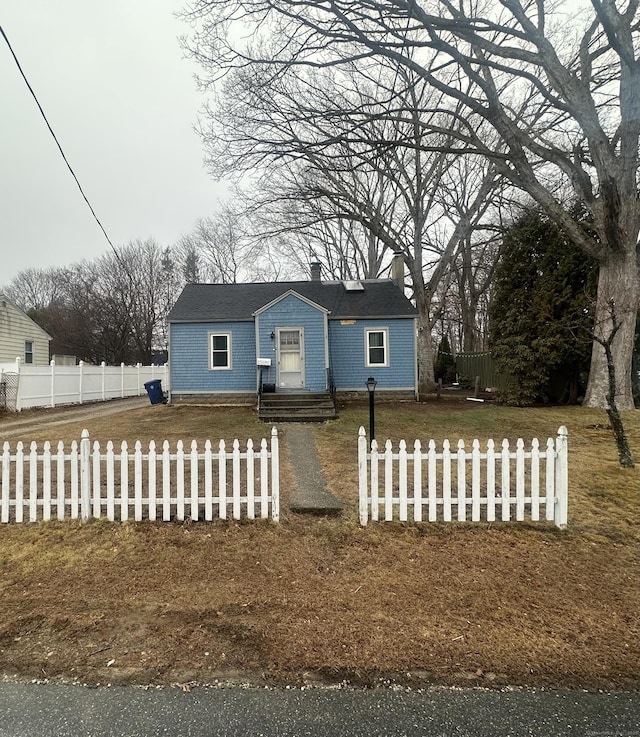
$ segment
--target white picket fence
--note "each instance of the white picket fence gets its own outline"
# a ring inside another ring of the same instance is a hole
[[[17,388],[15,399],[9,408],[18,411],[29,408],[42,407],[50,407],[137,396],[145,394],[144,382],[160,378],[163,383],[163,390],[167,390],[169,378],[168,366],[143,366],[139,364],[135,366],[107,366],[104,362],[99,366],[86,365],[82,362],[76,366],[56,365],[54,360],[47,365],[27,365],[17,358],[14,364],[0,364],[0,382],[7,375],[17,375]]]
[[[3,445],[0,496],[0,522],[5,523],[73,519],[106,518],[110,520],[199,520],[257,518],[279,519],[279,451],[277,430],[273,427],[270,448],[264,438],[256,450],[252,440],[247,441],[245,450],[241,450],[239,440],[234,440],[231,450],[220,440],[216,453],[208,439],[201,450],[194,439],[188,450],[180,440],[173,451],[165,440],[160,450],[152,440],[145,452],[139,440],[131,453],[125,441],[118,450],[110,440],[103,451],[96,440],[92,447],[88,431],[84,429],[80,442],[73,441],[68,451],[60,441],[54,451],[48,441],[40,451],[34,441],[27,450],[20,441],[13,453],[8,442]]]
[[[567,525],[568,501],[568,458],[567,427],[561,426],[555,439],[549,437],[543,450],[535,438],[527,451],[521,438],[517,441],[515,451],[511,451],[508,440],[503,440],[501,449],[497,450],[493,440],[488,441],[486,451],[481,451],[479,441],[473,441],[470,453],[461,439],[454,451],[447,439],[439,451],[432,439],[424,453],[419,439],[415,441],[413,452],[408,451],[405,440],[400,442],[398,451],[394,452],[391,441],[387,440],[383,451],[374,439],[368,451],[365,429],[360,427],[358,443],[359,469],[359,509],[361,525],[366,525],[368,520],[429,521],[488,521],[539,521],[541,517],[561,528]]]

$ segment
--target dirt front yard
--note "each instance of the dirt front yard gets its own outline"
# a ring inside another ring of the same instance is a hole
[[[340,420],[317,427],[316,440],[330,488],[345,503],[345,514],[332,518],[299,516],[284,511],[282,522],[147,523],[57,522],[0,527],[0,671],[10,677],[72,680],[86,683],[187,684],[223,680],[302,685],[342,681],[371,684],[390,679],[409,684],[524,685],[631,689],[640,687],[640,587],[638,535],[640,485],[638,471],[617,469],[615,451],[603,414],[581,409],[527,410],[433,403],[379,409],[380,433],[393,438],[502,437],[505,433],[545,437],[566,423],[570,440],[570,518],[567,532],[541,524],[398,524],[358,525],[355,438],[367,410],[355,405],[341,408]],[[46,425],[48,413],[35,413],[35,424],[11,429],[7,418],[0,419],[1,440],[71,440],[88,424],[92,437],[100,440],[258,438],[268,435],[251,410],[136,406],[108,416],[78,417],[70,413],[64,424]],[[286,454],[286,434],[296,429],[282,426],[284,499],[293,461]],[[631,413],[630,433],[635,456],[640,456],[638,413]]]

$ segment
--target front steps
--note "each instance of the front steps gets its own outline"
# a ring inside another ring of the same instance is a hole
[[[298,393],[284,392],[264,393],[259,397],[259,418],[266,422],[319,422],[336,418],[336,411],[334,402],[329,392],[302,392]]]

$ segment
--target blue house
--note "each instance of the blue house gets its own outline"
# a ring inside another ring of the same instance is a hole
[[[416,397],[417,384],[415,309],[394,280],[321,281],[318,265],[312,264],[312,279],[306,281],[230,284],[188,284],[169,314],[170,401],[255,401],[257,394],[294,394],[364,392],[367,377],[373,376],[377,382],[376,391]]]

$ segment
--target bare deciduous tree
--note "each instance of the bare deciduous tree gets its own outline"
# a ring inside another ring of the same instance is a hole
[[[439,284],[455,259],[460,244],[483,219],[497,182],[495,168],[477,157],[464,175],[464,183],[449,177],[452,138],[444,131],[433,132],[422,118],[425,109],[442,105],[442,97],[409,71],[379,68],[375,79],[350,66],[335,76],[327,71],[273,77],[270,66],[257,64],[249,75],[244,68],[230,75],[204,138],[217,174],[249,170],[260,172],[262,187],[261,211],[268,211],[267,231],[273,236],[294,232],[303,233],[328,270],[375,279],[387,270],[393,253],[403,254],[418,312],[418,358],[420,394],[433,389],[434,354],[431,334],[433,326],[432,302]],[[357,130],[353,131],[352,115],[360,116]],[[446,187],[454,207],[441,194]],[[438,108],[431,116],[441,118]]]
[[[329,67],[381,58],[405,68],[456,103],[428,121],[431,127],[455,136],[457,153],[473,152],[488,157],[501,175],[531,196],[600,266],[596,321],[607,324],[609,299],[616,298],[619,328],[611,348],[620,408],[632,408],[631,361],[636,316],[640,302],[638,251],[640,209],[638,173],[640,122],[639,0],[594,0],[577,5],[567,2],[546,3],[529,0],[501,0],[497,3],[463,4],[442,0],[333,0],[327,4],[308,0],[192,0],[185,13],[196,27],[191,48],[214,80],[231,67],[249,71],[254,60],[269,67],[273,77],[298,73],[301,67]],[[595,340],[586,402],[594,407],[607,405],[607,360],[602,346]],[[588,229],[572,219],[563,205],[568,187],[588,209],[592,219]],[[483,120],[497,135],[478,135],[477,120]]]

